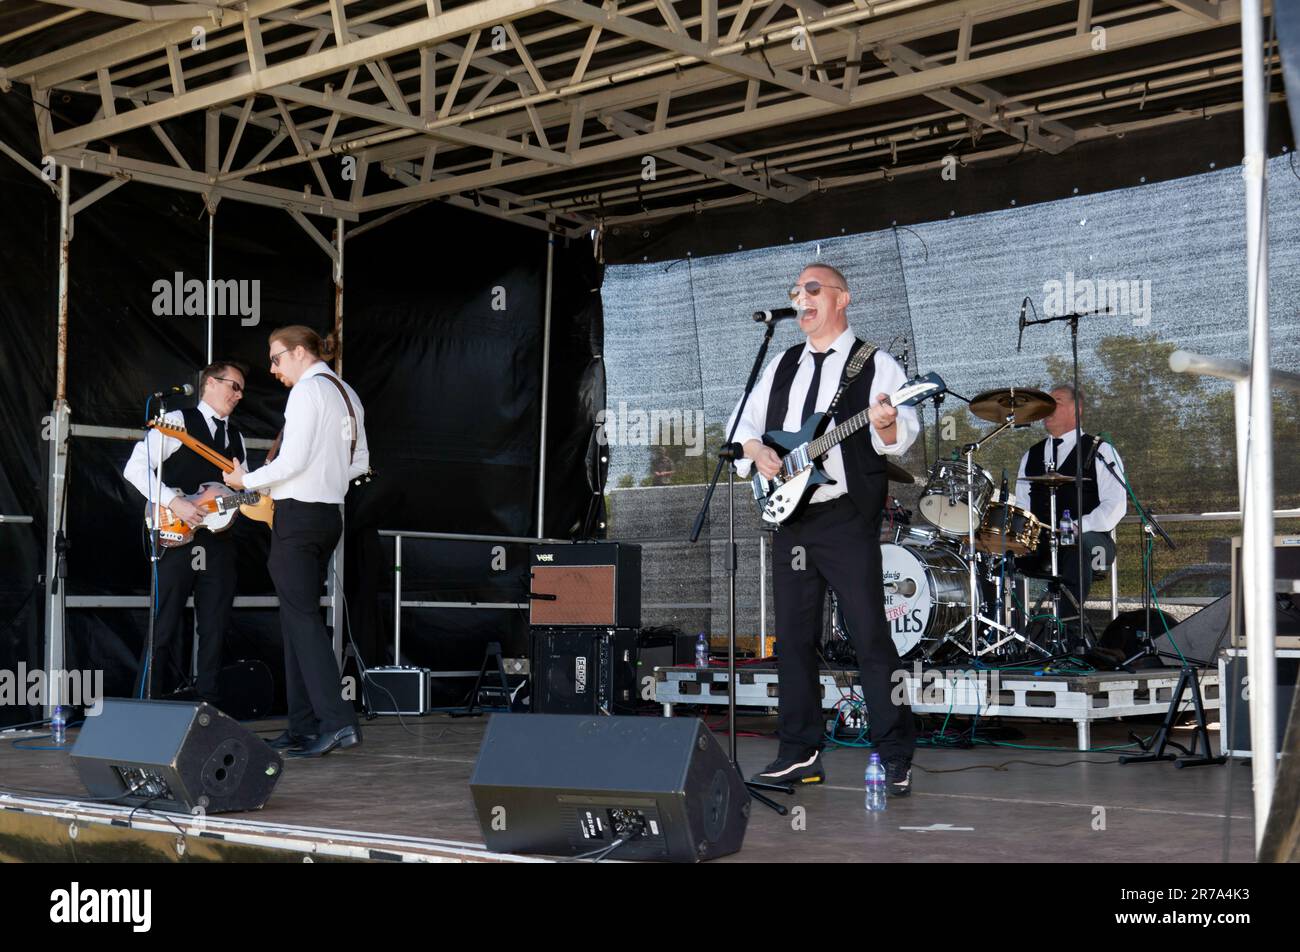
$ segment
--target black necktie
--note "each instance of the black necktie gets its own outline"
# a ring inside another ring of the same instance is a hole
[[[1059,453],[1059,449],[1064,441],[1063,438],[1053,438],[1052,443],[1052,455],[1053,465],[1055,469],[1059,469],[1060,464]]]
[[[214,417],[213,421],[215,428],[215,440],[216,448],[224,455],[227,451],[226,421]]]
[[[818,397],[822,369],[825,358],[835,352],[831,349],[823,353],[812,353],[814,368],[812,379],[806,395],[802,411],[801,422],[805,421],[813,414]]]

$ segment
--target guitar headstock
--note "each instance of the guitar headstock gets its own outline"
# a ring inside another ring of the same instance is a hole
[[[177,438],[188,435],[188,431],[183,427],[177,427],[167,422],[164,416],[161,415],[147,422],[146,427],[157,430],[162,436]]]

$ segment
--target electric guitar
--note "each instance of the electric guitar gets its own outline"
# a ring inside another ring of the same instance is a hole
[[[770,480],[756,471],[752,480],[754,494],[763,522],[776,526],[793,519],[802,509],[817,486],[833,482],[819,462],[831,449],[869,424],[869,412],[865,409],[822,434],[829,418],[823,413],[813,413],[797,432],[768,431],[761,441],[782,456],[782,470]],[[909,381],[883,401],[896,408],[910,406],[947,391],[946,384],[936,372]]]
[[[238,492],[222,483],[209,482],[202,485],[197,493],[181,497],[196,505],[205,515],[200,526],[214,532],[226,531],[239,513],[269,526],[273,523],[274,503],[270,497],[255,491]],[[234,463],[184,430],[166,423],[160,418],[147,424],[164,436],[177,439],[186,447],[215,465],[225,473],[235,470]],[[162,505],[159,529],[160,544],[164,549],[188,544],[193,539],[195,528],[177,517],[168,507]],[[145,503],[145,524],[148,529],[153,530],[153,505]]]

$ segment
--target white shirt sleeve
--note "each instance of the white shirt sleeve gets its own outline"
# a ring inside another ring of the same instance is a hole
[[[920,420],[916,407],[900,407],[897,412],[896,437],[894,444],[886,444],[875,427],[869,424],[872,443],[877,452],[883,455],[903,456],[915,440],[920,431]],[[875,404],[879,393],[890,394],[902,387],[908,379],[901,365],[888,353],[878,349],[874,359],[876,368],[869,397],[870,404]]]
[[[1016,504],[1024,508],[1029,508],[1029,498],[1030,486],[1026,481],[1029,452],[1027,451],[1021,457],[1014,487],[1012,491],[1016,499]]]
[[[150,429],[144,438],[136,444],[123,470],[124,477],[147,500],[151,499],[156,475],[163,462],[183,445],[174,437],[164,437],[156,429]],[[167,507],[176,496],[181,495],[177,489],[163,484],[160,494],[160,503]],[[166,423],[177,428],[184,428],[184,417],[178,413],[168,413],[164,418]]]
[[[285,423],[280,451],[274,460],[244,476],[244,485],[249,489],[262,489],[296,475],[306,469],[316,437],[316,431],[321,414],[321,387],[296,385],[290,391],[285,412]]]
[[[1093,511],[1085,515],[1081,521],[1081,532],[1110,533],[1127,513],[1127,491],[1124,485],[1104,463],[1102,459],[1110,459],[1120,472],[1124,473],[1124,466],[1118,454],[1109,443],[1103,443],[1099,450],[1095,466],[1098,483],[1099,504]]]
[[[766,430],[766,420],[769,400],[777,367],[782,357],[779,356],[769,362],[751,393],[743,415],[736,427],[734,441],[742,445],[753,439],[761,439]],[[750,474],[753,464],[751,460],[743,458],[736,461],[736,470],[739,476],[746,479]],[[730,432],[740,405],[739,400],[728,420],[724,432]]]

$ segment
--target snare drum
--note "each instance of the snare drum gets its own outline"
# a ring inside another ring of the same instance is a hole
[[[946,536],[956,538],[968,536],[970,525],[968,518],[967,476],[971,471],[964,460],[940,460],[932,467],[926,484],[919,501],[919,511],[922,518]],[[973,524],[978,531],[986,510],[994,494],[994,486],[991,474],[975,463],[972,476],[974,509]]]
[[[1017,556],[1024,556],[1036,551],[1047,527],[1028,510],[1013,503],[995,502],[989,504],[976,536],[976,549],[995,556],[1005,553]],[[1006,528],[1005,545],[1003,537],[1004,519]]]
[[[884,601],[886,615],[899,656],[904,658],[918,651],[924,644],[935,640],[965,621],[969,616],[969,579],[967,563],[950,549],[933,546],[885,544],[881,546],[885,594]]]

